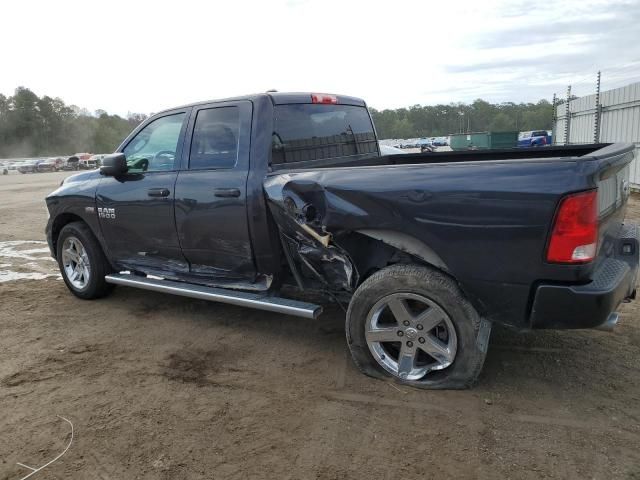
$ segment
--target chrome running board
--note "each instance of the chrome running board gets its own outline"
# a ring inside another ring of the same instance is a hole
[[[204,300],[225,303],[306,318],[315,319],[322,313],[322,306],[314,304],[261,294],[236,291],[210,287],[175,281],[123,274],[112,274],[105,276],[106,282],[113,284],[132,287],[164,293]]]

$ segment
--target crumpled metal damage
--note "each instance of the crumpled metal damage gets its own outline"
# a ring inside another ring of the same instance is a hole
[[[281,231],[285,245],[303,268],[311,272],[316,279],[332,290],[340,290],[353,291],[358,282],[358,273],[348,253],[334,241],[334,236],[340,232],[329,231],[326,220],[330,217],[331,199],[332,195],[315,181],[292,179],[287,173],[266,179],[264,185],[269,207]]]

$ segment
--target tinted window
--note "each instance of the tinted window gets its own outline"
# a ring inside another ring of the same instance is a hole
[[[354,106],[321,104],[291,104],[275,106],[274,131],[272,138],[272,164],[278,164],[308,161],[360,155],[371,156],[378,155],[377,143],[370,118],[366,108]]]
[[[129,143],[123,151],[126,157],[130,172],[173,170],[174,166],[180,133],[185,117],[183,113],[158,118],[143,128]]]
[[[200,110],[197,114],[191,148],[189,165],[191,169],[228,168],[232,168],[236,164],[238,153],[239,127],[239,107],[221,107],[212,109]]]
[[[547,131],[535,131],[530,135],[533,137],[543,136],[547,136]]]

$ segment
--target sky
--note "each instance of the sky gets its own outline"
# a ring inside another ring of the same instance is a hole
[[[340,93],[364,98],[370,106],[379,109],[456,102],[470,102],[479,97],[492,102],[551,100],[553,94],[566,95],[566,85],[573,84],[573,93],[579,96],[594,93],[596,72],[601,69],[603,90],[640,81],[640,0],[575,0],[544,2],[495,0],[412,0],[378,1],[374,0],[152,1],[139,0],[79,1],[24,0],[2,4],[0,93],[11,95],[17,86],[28,87],[40,96],[61,97],[67,104],[124,115],[129,112],[149,113],[191,102],[262,92],[268,90]]]

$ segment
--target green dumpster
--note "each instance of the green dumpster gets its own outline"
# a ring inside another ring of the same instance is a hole
[[[450,146],[452,150],[456,151],[464,150],[513,148],[517,147],[518,135],[519,131],[507,131],[503,132],[478,132],[455,134],[450,134]]]

